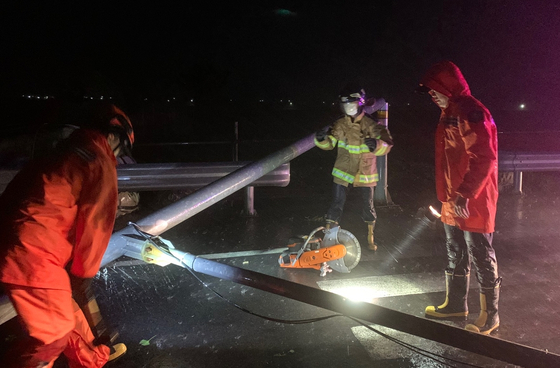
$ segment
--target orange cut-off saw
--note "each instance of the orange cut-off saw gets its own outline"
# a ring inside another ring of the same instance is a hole
[[[359,262],[361,255],[361,250],[359,242],[353,234],[337,226],[332,228],[319,227],[315,229],[308,235],[294,237],[289,240],[288,249],[282,252],[278,260],[280,267],[287,268],[311,268],[320,270],[320,275],[324,276],[333,270],[343,273],[349,273]],[[322,238],[315,235],[321,231],[324,235]]]

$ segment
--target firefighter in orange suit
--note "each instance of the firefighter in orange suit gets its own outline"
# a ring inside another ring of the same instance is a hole
[[[51,367],[62,352],[67,357],[70,367],[102,367],[109,361],[118,357],[126,351],[124,344],[113,344],[115,334],[108,329],[100,315],[90,285],[91,280],[98,271],[113,229],[117,205],[117,191],[116,156],[131,148],[134,138],[132,126],[126,114],[112,104],[102,104],[85,113],[83,125],[58,145],[52,155],[32,161],[18,173],[0,197],[0,280],[4,290],[13,304],[27,336],[11,353],[11,366],[20,368]]]
[[[470,89],[459,68],[450,61],[443,61],[432,66],[422,80],[418,90],[429,93],[434,103],[442,109],[436,133],[435,156],[436,191],[438,198],[442,203],[441,216],[446,235],[446,245],[448,256],[448,265],[445,271],[446,279],[446,301],[440,306],[428,306],[425,311],[426,315],[434,318],[467,317],[468,313],[467,301],[471,261],[474,262],[477,279],[480,285],[480,301],[481,309],[478,319],[465,327],[469,330],[487,335],[499,327],[498,303],[501,279],[498,274],[497,258],[492,244],[498,195],[497,130],[491,114],[485,106],[471,95]]]
[[[340,107],[344,115],[334,122],[332,126],[317,132],[314,141],[316,146],[324,150],[332,150],[337,147],[337,157],[332,171],[333,181],[333,194],[331,204],[325,217],[327,229],[338,225],[342,215],[347,193],[350,187],[361,193],[362,205],[361,217],[368,227],[368,248],[374,251],[378,249],[374,239],[374,231],[376,220],[376,212],[374,206],[374,188],[379,180],[377,170],[377,156],[383,156],[388,154],[393,145],[392,137],[386,127],[377,123],[369,114],[385,106],[385,101],[382,99],[366,101],[365,91],[357,86],[349,84],[341,92],[339,98]]]

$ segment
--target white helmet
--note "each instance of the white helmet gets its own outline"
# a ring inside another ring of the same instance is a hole
[[[346,89],[339,97],[340,99],[340,105],[341,109],[346,115],[354,117],[360,114],[363,106],[365,102],[365,92],[363,89],[350,91]]]

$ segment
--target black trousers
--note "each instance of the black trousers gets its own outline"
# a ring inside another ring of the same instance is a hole
[[[444,224],[446,239],[446,244],[448,259],[448,272],[457,275],[463,276],[470,273],[471,261],[475,266],[477,279],[482,287],[494,287],[498,277],[498,266],[494,248],[492,247],[493,233],[480,233],[465,231],[450,225]]]
[[[339,184],[333,183],[333,195],[331,204],[326,216],[326,220],[330,220],[339,223],[341,218],[346,200],[347,194],[351,187],[361,194],[361,202],[362,206],[361,215],[362,220],[366,222],[372,222],[376,220],[376,215],[373,198],[374,194],[374,187],[354,187],[350,184],[348,187]]]

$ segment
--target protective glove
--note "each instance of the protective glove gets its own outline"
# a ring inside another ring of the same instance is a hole
[[[364,142],[369,149],[371,153],[372,152],[376,149],[377,145],[377,143],[376,139],[372,138],[366,138],[365,137]]]
[[[109,328],[101,314],[95,295],[91,286],[93,278],[80,278],[69,273],[73,299],[74,299],[82,311],[95,338],[93,342],[96,345],[105,344],[103,345],[111,346],[118,336],[118,333]]]
[[[72,292],[72,296],[81,309],[83,306],[87,305],[90,300],[95,298],[91,285],[93,278],[81,278],[73,275],[69,273]]]
[[[316,138],[318,142],[325,140],[328,134],[330,127],[326,127],[316,132],[315,137]]]
[[[468,209],[469,198],[465,198],[460,195],[459,194],[455,201],[454,210],[456,215],[461,218],[466,219],[470,217],[470,212]]]

